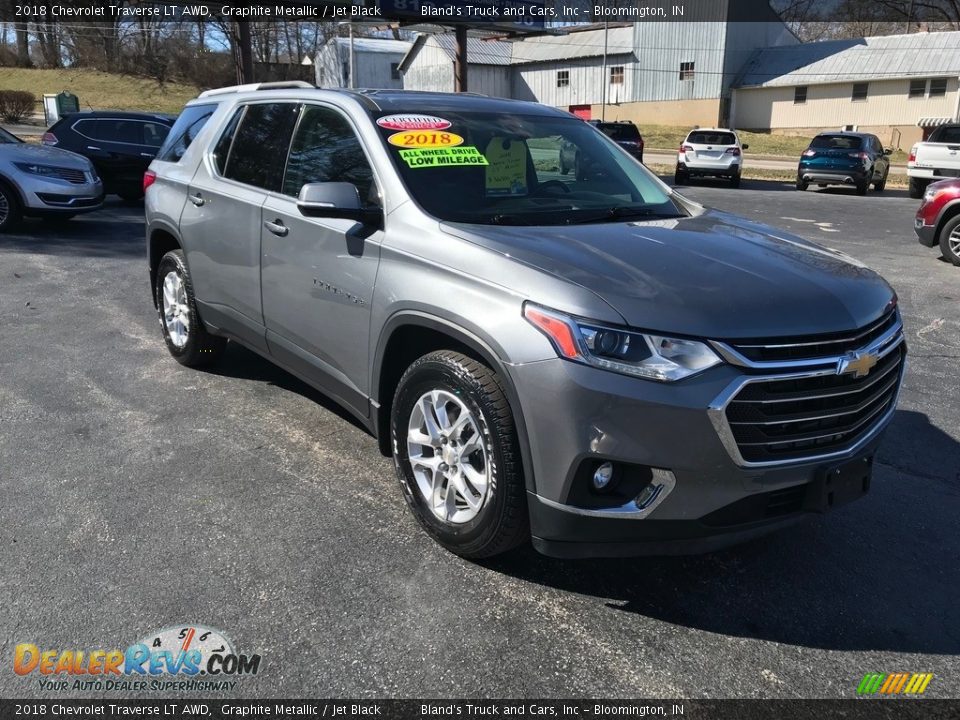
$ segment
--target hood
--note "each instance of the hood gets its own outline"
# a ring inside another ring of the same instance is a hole
[[[10,162],[32,162],[83,170],[92,170],[92,165],[88,159],[76,153],[50,146],[27,143],[8,144],[0,144],[0,159]]]
[[[566,226],[529,227],[444,224],[444,231],[593,291],[620,313],[629,327],[715,339],[786,337],[848,331],[865,325],[882,315],[895,293],[880,276],[850,257],[773,228],[718,211],[708,211],[698,216],[658,221]]]

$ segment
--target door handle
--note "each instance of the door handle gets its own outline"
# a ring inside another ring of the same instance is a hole
[[[190,201],[196,206],[199,207],[204,205],[205,201],[200,193],[196,193],[198,194],[188,196]]]
[[[101,151],[101,148],[96,146],[88,145],[87,148],[88,150],[97,151]]]
[[[151,153],[140,153],[141,157],[151,158],[155,157],[155,155]]]
[[[288,234],[289,230],[282,222],[282,221],[278,219],[272,222],[270,221],[264,221],[264,226],[272,233],[278,236],[283,237]]]

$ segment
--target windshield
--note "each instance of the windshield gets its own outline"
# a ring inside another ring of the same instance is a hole
[[[617,141],[638,141],[641,137],[639,131],[635,125],[628,123],[619,123],[615,124],[601,124],[597,126],[603,133]]]
[[[684,214],[670,198],[669,189],[607,137],[583,121],[573,118],[474,112],[443,112],[438,116],[399,112],[376,119],[383,139],[411,196],[425,211],[441,220],[472,223],[512,225],[553,225],[608,222],[628,218],[634,219],[676,217]]]
[[[814,138],[811,142],[810,147],[820,149],[828,149],[847,150],[860,149],[861,145],[861,138],[857,136],[831,135],[821,135]]]
[[[722,132],[694,131],[689,134],[686,142],[691,144],[714,145],[736,145],[736,138],[731,132]]]
[[[0,144],[6,144],[19,143],[24,142],[11,133],[0,127]]]

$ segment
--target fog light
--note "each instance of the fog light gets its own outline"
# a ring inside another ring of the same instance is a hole
[[[612,481],[614,469],[612,463],[608,462],[605,462],[597,468],[592,477],[592,480],[594,488],[601,491],[607,488]]]

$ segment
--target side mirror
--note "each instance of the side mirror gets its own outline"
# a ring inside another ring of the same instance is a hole
[[[374,224],[382,219],[382,211],[377,208],[364,208],[361,203],[358,189],[354,184],[345,182],[322,182],[320,183],[309,183],[302,186],[297,202],[297,207],[301,214],[308,217],[321,217],[351,219],[366,224]]]
[[[749,149],[749,144],[744,143],[744,144],[741,145],[742,150],[747,151],[745,150]]]
[[[892,155],[893,150],[890,148],[885,148],[883,152],[885,153],[883,154],[889,156]]]

